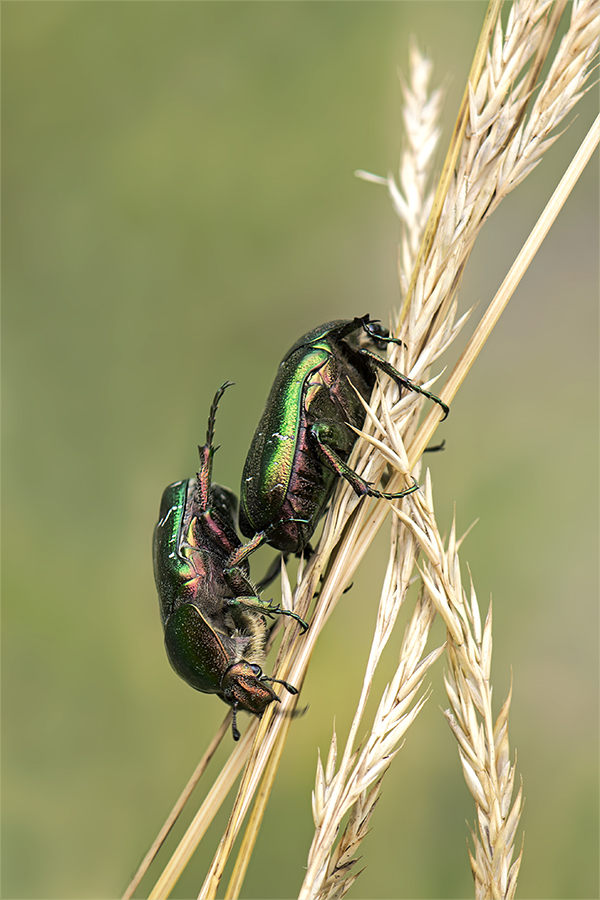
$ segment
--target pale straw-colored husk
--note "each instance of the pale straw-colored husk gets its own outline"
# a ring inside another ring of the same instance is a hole
[[[464,775],[475,802],[478,831],[471,859],[477,897],[513,897],[521,855],[513,859],[522,792],[512,799],[515,772],[508,755],[508,699],[493,723],[491,703],[491,607],[482,626],[473,585],[468,600],[462,586],[455,529],[444,545],[434,516],[431,482],[427,476],[425,488],[398,501],[359,501],[348,483],[339,483],[315,555],[300,569],[295,589],[282,566],[283,603],[307,618],[319,579],[323,578],[308,632],[300,638],[297,624],[287,623],[273,674],[301,687],[319,633],[392,507],[391,550],[372,647],[357,710],[339,765],[335,732],[325,768],[319,761],[313,801],[315,833],[300,897],[342,897],[354,880],[353,857],[367,829],[385,773],[428,695],[423,683],[429,669],[445,650],[450,708],[445,714],[457,741]],[[409,81],[402,85],[406,137],[397,180],[360,173],[363,178],[386,185],[403,228],[398,267],[403,304],[394,324],[404,346],[394,346],[388,357],[395,367],[425,387],[432,385],[431,366],[458,334],[468,313],[457,319],[457,294],[464,268],[481,226],[503,198],[532,171],[557,135],[551,135],[584,92],[598,44],[598,0],[579,0],[568,7],[569,25],[540,89],[534,90],[565,4],[520,0],[512,6],[504,29],[499,22],[500,3],[492,0],[435,197],[428,184],[439,133],[440,91],[428,92],[432,64],[412,45]],[[297,698],[283,694],[275,716],[274,703],[246,732],[149,897],[167,897],[244,762],[248,760],[228,824],[199,896],[215,898],[229,854],[254,797],[259,792],[225,896],[237,898],[292,719]],[[419,427],[423,396],[406,391],[399,400],[397,387],[384,376],[373,393],[364,426],[348,464],[369,481],[378,483],[389,465],[388,492],[403,490],[419,472],[419,459],[443,414],[434,404]],[[600,136],[597,121],[515,266],[487,310],[449,378],[437,392],[447,403],[452,400]],[[368,736],[357,749],[355,744],[376,667],[415,572],[421,580],[420,594],[405,631],[398,668],[383,693]],[[448,629],[445,646],[426,651],[429,629],[437,611]],[[344,816],[350,816],[336,846]]]

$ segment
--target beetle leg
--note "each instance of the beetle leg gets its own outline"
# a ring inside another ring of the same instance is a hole
[[[239,547],[232,553],[227,561],[226,567],[227,571],[236,568],[253,552],[265,543],[267,539],[267,533],[263,531],[256,533],[252,539]]]
[[[399,372],[388,362],[369,350],[364,348],[359,348],[355,351],[366,357],[378,368],[384,372],[394,380],[400,387],[404,387],[414,392],[422,394],[440,405],[444,412],[444,415],[440,422],[446,419],[450,411],[448,405],[436,395],[422,388],[406,376]]]
[[[280,606],[273,606],[270,601],[264,601],[255,596],[243,597],[237,596],[226,601],[229,607],[238,607],[258,612],[273,619],[275,615],[286,615],[296,620],[300,625],[304,634],[308,629],[308,624],[297,614]]]
[[[266,532],[259,532],[248,542],[232,553],[227,561],[223,571],[225,579],[233,591],[234,597],[227,601],[230,607],[239,607],[254,610],[270,617],[274,614],[287,615],[297,620],[303,629],[303,634],[308,628],[308,624],[296,614],[280,607],[272,607],[269,601],[263,601],[258,596],[258,590],[240,568],[240,562],[244,561],[248,555],[264,543],[266,536]]]
[[[417,490],[419,486],[415,481],[410,488],[398,493],[388,493],[379,491],[346,464],[325,439],[332,436],[335,432],[335,426],[323,423],[315,423],[311,428],[311,433],[316,442],[318,447],[328,466],[337,474],[347,480],[358,496],[369,496],[384,499],[399,499]]]
[[[236,720],[236,716],[238,708],[238,702],[235,702],[232,706],[232,734],[234,741],[239,741],[241,735],[237,727]]]
[[[227,564],[223,569],[223,575],[227,584],[232,591],[235,600],[249,600],[261,602],[258,597],[258,591],[244,571],[238,566],[230,566]]]

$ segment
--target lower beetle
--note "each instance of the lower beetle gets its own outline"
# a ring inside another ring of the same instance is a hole
[[[366,417],[360,397],[368,401],[374,387],[378,368],[389,376],[401,387],[422,394],[440,405],[447,417],[449,407],[436,396],[416,384],[371,350],[359,346],[357,333],[362,331],[377,349],[384,349],[387,343],[402,344],[366,314],[351,320],[336,320],[313,329],[293,345],[282,361],[246,459],[241,484],[239,525],[242,533],[248,537],[262,533],[268,544],[282,551],[298,553],[305,548],[327,506],[338,477],[346,478],[358,495],[392,499],[401,497],[419,488],[416,484],[401,493],[390,494],[376,490],[346,464],[357,437],[350,426],[361,428]]]
[[[257,589],[249,579],[248,555],[263,541],[262,535],[242,546],[234,524],[238,505],[236,495],[228,489],[212,483],[213,435],[218,403],[229,383],[225,383],[216,393],[209,416],[206,444],[200,448],[200,466],[197,477],[172,484],[164,490],[153,542],[154,571],[160,604],[166,651],[173,669],[195,690],[216,694],[233,708],[232,732],[235,740],[241,737],[236,725],[236,712],[241,709],[261,716],[269,703],[280,700],[268,682],[281,683],[292,695],[297,693],[296,688],[284,681],[267,677],[262,671],[268,632],[265,615],[283,614],[292,616],[306,629],[306,623],[295,614],[260,600]]]

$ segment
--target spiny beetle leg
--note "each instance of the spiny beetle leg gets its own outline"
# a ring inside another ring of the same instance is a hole
[[[234,385],[234,382],[225,381],[218,389],[213,400],[209,413],[206,442],[210,446],[213,440],[217,409],[220,401],[227,388]]]
[[[316,423],[311,427],[311,432],[321,453],[334,472],[347,480],[358,496],[369,496],[382,499],[399,499],[417,490],[419,486],[416,482],[409,488],[401,492],[395,493],[380,492],[345,463],[336,452],[323,438],[332,434],[332,426],[328,424]]]
[[[231,571],[240,565],[248,556],[261,546],[268,541],[269,533],[277,529],[283,524],[290,522],[295,522],[307,524],[309,520],[300,518],[282,518],[282,519],[270,525],[263,531],[257,532],[247,543],[242,545],[235,551],[231,555],[227,561],[226,571]],[[270,569],[267,575],[271,581],[276,576],[277,572],[272,575]]]
[[[444,417],[439,421],[444,421],[447,417],[450,410],[447,404],[436,395],[426,390],[395,369],[391,364],[374,353],[364,348],[360,348],[357,352],[371,360],[373,364],[387,374],[399,385],[427,397],[441,406],[444,412]]]
[[[267,538],[266,532],[262,531],[255,534],[253,538],[245,544],[241,545],[238,549],[233,552],[227,561],[227,570],[235,569],[252,553],[266,542]]]
[[[284,609],[280,605],[275,607],[269,606],[267,613],[272,619],[274,615],[286,615],[296,620],[301,625],[301,634],[303,634],[309,629],[309,624],[298,615],[292,611]]]
[[[302,633],[306,632],[309,626],[301,617],[292,611],[284,609],[280,606],[273,606],[270,601],[264,601],[255,596],[247,597],[241,597],[230,598],[227,602],[228,606],[233,607],[239,607],[256,611],[271,618],[277,615],[286,615],[296,620],[302,628]]]
[[[200,458],[200,465],[197,475],[197,495],[202,512],[208,508],[210,487],[212,482],[212,460],[217,448],[213,447],[212,443],[214,436],[217,409],[220,401],[226,389],[234,384],[227,381],[220,386],[215,395],[210,409],[207,430],[205,445],[198,447]]]
[[[419,490],[419,485],[413,477],[413,485],[402,492],[398,493],[394,493],[378,492],[372,495],[387,500],[399,499],[412,493]]]

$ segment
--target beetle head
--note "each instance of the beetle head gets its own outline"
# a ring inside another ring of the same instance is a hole
[[[370,343],[374,344],[377,349],[382,352],[386,350],[389,339],[389,330],[383,326],[379,320],[371,320],[369,316],[365,316],[354,320],[359,323],[362,328],[362,332],[357,338],[359,345],[366,346]]]
[[[241,660],[227,669],[221,681],[221,686],[224,700],[236,708],[242,709],[260,716],[268,704],[274,701],[279,702],[279,698],[267,683],[267,679],[260,666]]]
[[[270,702],[276,701],[280,703],[280,699],[267,682],[272,682],[282,684],[290,694],[297,694],[298,690],[286,681],[270,678],[263,674],[260,666],[242,660],[230,667],[225,673],[221,682],[222,698],[233,707],[232,733],[235,741],[239,740],[240,735],[236,723],[236,715],[239,708],[252,713],[260,717]]]

